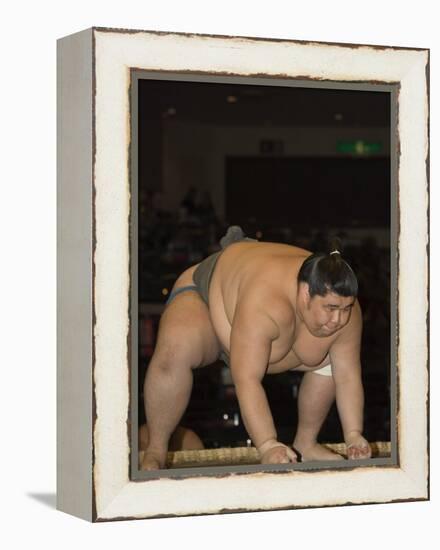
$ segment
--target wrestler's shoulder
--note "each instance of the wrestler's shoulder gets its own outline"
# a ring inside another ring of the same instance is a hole
[[[349,340],[352,338],[357,338],[361,336],[362,330],[362,313],[360,305],[357,299],[356,299],[353,306],[349,322],[339,331],[338,331],[334,337],[334,342]]]
[[[353,303],[352,315],[352,319],[356,321],[362,321],[362,310],[359,302],[357,298],[356,297],[354,304]]]
[[[239,300],[237,305],[245,306],[248,311],[263,313],[272,319],[279,326],[293,323],[295,319],[295,311],[288,299],[280,292],[276,289],[271,288],[267,285],[253,284],[248,284],[245,289],[241,288]]]

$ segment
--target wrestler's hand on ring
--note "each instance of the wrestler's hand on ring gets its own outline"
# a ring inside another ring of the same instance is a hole
[[[371,457],[371,448],[369,444],[365,438],[358,432],[352,432],[345,437],[345,441],[347,448],[347,455],[348,459],[365,459]]]
[[[259,447],[260,460],[261,464],[272,464],[295,463],[297,462],[297,456],[295,452],[290,448],[283,444],[275,440],[272,440]]]

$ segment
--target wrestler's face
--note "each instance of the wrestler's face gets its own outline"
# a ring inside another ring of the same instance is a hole
[[[319,337],[327,337],[332,335],[344,327],[349,321],[352,309],[355,302],[355,297],[346,297],[330,292],[323,296],[316,295],[312,298],[306,291],[304,302],[305,307],[303,309],[302,314],[305,324],[312,335]]]

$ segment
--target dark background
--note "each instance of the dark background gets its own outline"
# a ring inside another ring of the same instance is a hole
[[[264,241],[289,243],[313,251],[327,251],[329,238],[337,235],[342,239],[344,256],[356,272],[360,284],[359,300],[363,311],[364,325],[362,349],[363,380],[365,389],[365,436],[371,441],[390,440],[390,94],[386,92],[355,91],[147,80],[139,80],[138,93],[139,298],[139,424],[145,422],[142,391],[143,379],[154,348],[160,314],[174,281],[183,270],[219,248],[218,242],[230,224],[241,225],[248,236]],[[180,424],[195,431],[207,447],[238,446],[246,445],[248,437],[243,425],[229,371],[220,361],[211,366],[194,371],[194,383],[191,401]],[[296,400],[302,373],[288,372],[264,377],[263,381],[281,442],[292,443],[297,421]],[[321,432],[320,441],[336,442],[344,440],[334,406]]]

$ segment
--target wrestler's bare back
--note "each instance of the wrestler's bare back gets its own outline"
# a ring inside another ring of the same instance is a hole
[[[209,294],[209,316],[221,347],[229,354],[232,325],[238,309],[245,299],[253,298],[255,303],[255,312],[264,312],[278,327],[279,333],[272,343],[267,372],[270,374],[298,368],[302,370],[312,369],[323,363],[331,346],[338,334],[324,338],[313,336],[297,318],[295,304],[297,289],[297,276],[302,263],[312,253],[303,249],[285,244],[253,242],[241,242],[230,245],[220,256],[212,277]],[[188,284],[196,265],[183,274],[178,286]]]

